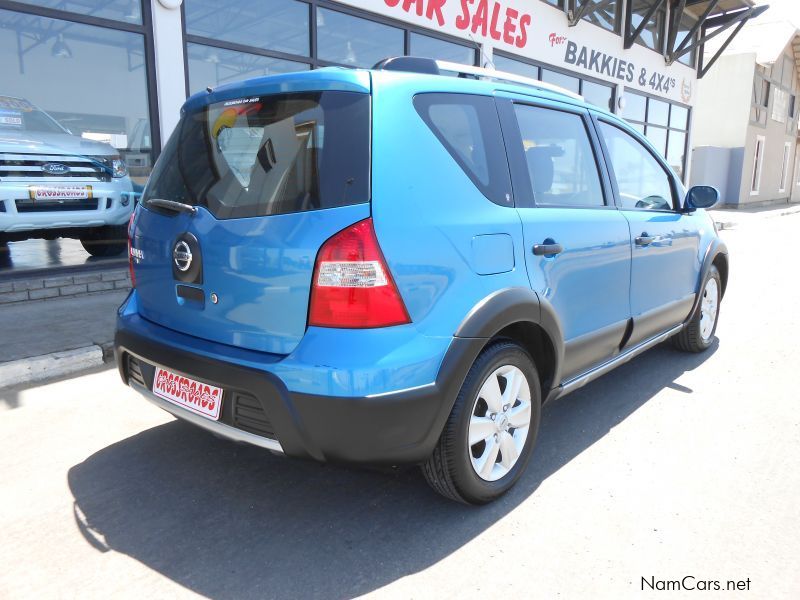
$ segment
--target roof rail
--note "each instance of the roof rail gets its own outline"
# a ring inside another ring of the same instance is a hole
[[[440,75],[442,71],[453,72],[461,77],[472,76],[476,78],[510,82],[568,96],[575,99],[584,101],[582,96],[564,88],[535,79],[506,72],[461,64],[452,62],[418,57],[403,56],[384,59],[375,65],[372,69],[381,70],[387,70]]]

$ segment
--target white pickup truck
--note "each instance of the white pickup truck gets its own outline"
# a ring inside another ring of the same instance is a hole
[[[79,239],[86,250],[94,256],[112,256],[123,252],[126,247],[126,226],[134,207],[132,183],[125,164],[117,150],[109,144],[90,140],[74,135],[46,113],[26,100],[7,96],[0,96],[0,247],[8,242],[34,238],[54,239],[64,237]]]

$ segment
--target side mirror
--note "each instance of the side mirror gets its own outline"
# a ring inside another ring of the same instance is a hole
[[[698,185],[689,189],[684,204],[684,210],[689,211],[697,209],[708,209],[716,205],[719,200],[719,191],[712,186],[702,185]]]

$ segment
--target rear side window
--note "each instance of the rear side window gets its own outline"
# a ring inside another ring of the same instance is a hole
[[[152,198],[162,198],[206,207],[219,219],[238,218],[290,213],[368,202],[370,165],[370,97],[365,94],[332,91],[244,98],[218,103],[185,115],[160,157],[145,191],[143,203]]]
[[[527,165],[536,204],[541,205],[572,207],[597,207],[605,204],[595,157],[583,118],[573,113],[526,105],[515,105]]]
[[[477,188],[491,201],[502,206],[512,206],[511,189],[507,160],[503,144],[498,115],[493,98],[465,94],[428,93],[415,96],[414,103],[417,111],[440,142]]]

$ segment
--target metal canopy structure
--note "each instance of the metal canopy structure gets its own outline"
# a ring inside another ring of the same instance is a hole
[[[706,42],[731,27],[736,26],[733,31],[707,63],[704,59],[704,54],[701,50],[699,57],[698,77],[702,78],[713,65],[743,27],[747,21],[758,16],[768,9],[769,5],[763,5],[746,8],[706,19],[702,23],[700,38],[693,43],[701,48]],[[690,51],[692,47],[688,47],[683,53]],[[681,52],[680,48],[676,51]]]
[[[625,16],[624,39],[624,48],[627,49],[631,48],[636,40],[650,23],[657,11],[661,10],[666,6],[667,0],[649,0],[649,6],[641,21],[638,26],[634,29],[633,14],[633,0],[629,0],[626,4]]]
[[[694,51],[699,49],[698,78],[703,77],[739,32],[747,21],[758,16],[768,9],[768,5],[754,6],[752,0],[650,0],[639,3],[639,8],[646,11],[637,13],[642,19],[634,26],[634,0],[628,0],[625,4],[622,32],[625,49],[630,49],[659,12],[667,15],[663,54],[667,65]],[[614,18],[614,11],[620,9],[622,2],[618,0],[564,0],[563,7],[570,26],[575,26],[583,19],[597,15],[611,23]],[[705,43],[732,28],[732,32],[711,58],[705,61],[703,51]],[[688,16],[694,23],[678,41],[682,20]]]
[[[614,22],[614,18],[613,11],[615,7],[616,0],[568,0],[566,7],[569,26],[574,26],[578,24],[580,20],[594,13],[602,13],[607,22]]]

